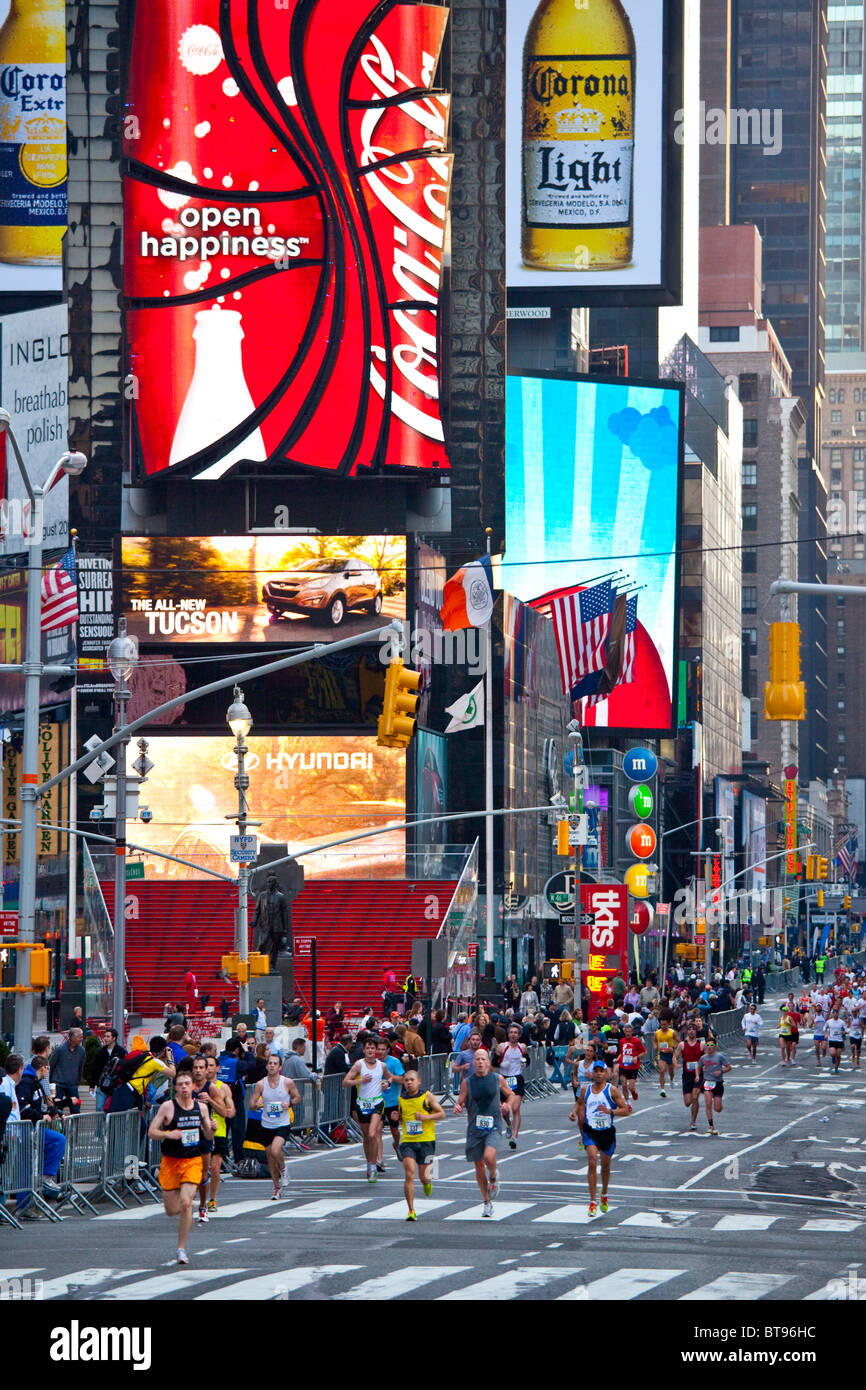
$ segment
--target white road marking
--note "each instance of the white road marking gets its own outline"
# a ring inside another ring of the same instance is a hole
[[[360,1214],[359,1219],[377,1220],[382,1219],[405,1219],[407,1215],[406,1201],[402,1200],[372,1211]],[[423,1215],[433,1210],[453,1204],[453,1199],[446,1200],[421,1198],[416,1209],[419,1216]]]
[[[525,1292],[548,1285],[551,1281],[568,1278],[580,1273],[582,1267],[559,1268],[555,1267],[537,1267],[511,1270],[507,1272],[440,1296],[439,1301],[467,1301],[513,1299]]]
[[[126,1277],[132,1277],[146,1271],[133,1269],[99,1268],[91,1268],[76,1271],[47,1281],[43,1284],[42,1295],[43,1299],[61,1298],[66,1297],[70,1289],[76,1287],[91,1287],[108,1281]]]
[[[721,1217],[712,1228],[716,1231],[728,1231],[767,1230],[779,1217],[758,1214],[735,1213]]]
[[[398,1298],[407,1293],[415,1291],[419,1286],[471,1271],[472,1266],[456,1266],[441,1265],[432,1267],[426,1266],[407,1266],[382,1276],[368,1280],[342,1293],[335,1295],[335,1299],[361,1301],[366,1299],[386,1301]]]
[[[354,1271],[363,1267],[352,1264],[333,1264],[319,1266],[297,1267],[243,1280],[197,1295],[195,1301],[218,1301],[232,1299],[279,1299],[291,1292],[330,1276]]]
[[[138,1221],[165,1216],[164,1207],[155,1205],[121,1211],[114,1211],[101,1215],[97,1219],[104,1222],[117,1221]]]
[[[600,1216],[591,1219],[588,1214],[588,1202],[583,1204],[570,1204],[559,1208],[543,1216],[534,1218],[534,1222],[543,1222],[559,1224],[577,1224],[584,1225],[601,1223],[605,1218]]]
[[[742,1149],[733,1154],[726,1154],[694,1175],[678,1187],[674,1191],[685,1191],[692,1187],[704,1177],[719,1167],[726,1165],[750,1152],[759,1149],[785,1133],[796,1125],[802,1123],[802,1116],[798,1116],[761,1140]],[[827,1110],[830,1106],[822,1106],[812,1114],[820,1114],[822,1110]]]
[[[760,1299],[790,1280],[791,1275],[749,1272],[728,1272],[682,1296],[680,1301],[701,1300],[750,1301]]]
[[[162,1272],[149,1278],[128,1284],[120,1284],[117,1288],[99,1293],[96,1297],[101,1300],[125,1299],[150,1300],[194,1286],[199,1283],[211,1282],[217,1279],[244,1273],[244,1268],[208,1269],[198,1269],[190,1267],[177,1267],[173,1270]]]
[[[638,1212],[618,1223],[623,1226],[634,1226],[661,1229],[679,1225],[699,1214],[693,1211],[663,1209],[665,1210],[644,1211]]]
[[[592,1300],[596,1299],[626,1301],[636,1298],[642,1294],[687,1272],[681,1269],[668,1270],[632,1268],[626,1267],[590,1282],[587,1286],[580,1286],[559,1297],[558,1301],[574,1301],[586,1299]]]
[[[289,1219],[293,1218],[308,1219],[316,1219],[337,1214],[369,1201],[370,1197],[365,1195],[364,1197],[346,1198],[333,1198],[316,1200],[298,1207],[278,1209],[274,1211],[272,1215],[274,1219]]]
[[[804,1231],[816,1231],[841,1233],[853,1231],[862,1225],[862,1221],[842,1219],[820,1218],[808,1220],[799,1228]]]
[[[492,1218],[483,1218],[482,1213],[482,1208],[480,1203],[468,1209],[452,1214],[445,1218],[448,1221],[474,1221],[491,1220],[500,1221],[536,1205],[531,1202],[511,1202],[494,1200]]]

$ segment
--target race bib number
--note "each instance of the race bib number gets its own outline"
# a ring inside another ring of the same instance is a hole
[[[183,1147],[194,1147],[198,1145],[199,1141],[199,1132],[197,1128],[195,1129],[185,1129],[181,1131],[181,1141]]]
[[[513,1076],[509,1076],[505,1078],[508,1087],[513,1091],[517,1091],[517,1086],[518,1078]]]
[[[360,1099],[358,1103],[358,1107],[361,1114],[368,1115],[377,1107],[381,1100],[381,1096],[377,1098]]]
[[[267,1103],[266,1109],[266,1113],[269,1118],[276,1119],[282,1115],[282,1103],[271,1101]]]
[[[704,1081],[703,1088],[705,1092],[710,1092],[714,1091],[716,1083],[713,1081]]]
[[[423,1130],[423,1122],[415,1120],[405,1122],[405,1131],[407,1135],[421,1136]]]
[[[487,1115],[480,1115],[476,1117],[476,1128],[482,1132],[492,1131],[494,1127],[494,1117]]]
[[[699,1061],[688,1061],[686,1064],[687,1070],[693,1073],[697,1072],[699,1068]]]

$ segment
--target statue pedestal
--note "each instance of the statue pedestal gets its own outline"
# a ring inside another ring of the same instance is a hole
[[[265,1011],[269,1026],[278,1027],[282,1022],[282,1011],[283,981],[279,975],[272,973],[266,976],[252,977],[250,984],[250,1000],[254,1016],[255,1010],[255,1002],[258,997],[264,998]]]
[[[276,963],[276,971],[281,981],[282,997],[289,1005],[294,997],[295,990],[294,977],[294,963],[293,956],[289,953],[284,951],[278,955]],[[269,979],[274,979],[275,975],[270,975]]]

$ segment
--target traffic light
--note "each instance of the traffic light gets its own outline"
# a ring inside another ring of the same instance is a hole
[[[851,895],[845,895],[843,899],[843,907],[845,911],[850,911],[852,902]]]
[[[817,895],[817,905],[820,909],[824,907],[824,893],[823,889],[819,889]]]
[[[557,855],[569,857],[572,853],[572,849],[569,843],[569,822],[566,820],[561,820],[557,822]]]
[[[810,881],[817,880],[826,880],[828,877],[829,867],[828,858],[821,856],[808,855],[806,861],[806,879]]]
[[[51,953],[43,947],[35,947],[30,953],[30,988],[34,990],[45,990],[49,988],[51,981]]]
[[[800,628],[796,622],[779,622],[770,624],[770,680],[764,684],[764,720],[789,720],[800,721],[805,718],[805,687],[800,677]]]
[[[270,969],[270,959],[267,953],[253,952],[249,952],[249,965],[251,976],[263,976],[268,974]]]
[[[386,675],[383,711],[378,722],[377,742],[379,746],[396,747],[407,747],[415,728],[415,711],[419,697],[416,693],[421,683],[421,674],[406,669],[398,657],[390,662]]]

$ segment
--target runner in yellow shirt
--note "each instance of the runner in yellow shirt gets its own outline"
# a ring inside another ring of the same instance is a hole
[[[661,1097],[666,1098],[665,1086],[667,1073],[671,1086],[674,1080],[674,1052],[680,1040],[669,1021],[661,1022],[655,1034],[655,1041],[657,1054]]]
[[[408,1208],[407,1221],[417,1220],[414,1206],[415,1166],[420,1169],[424,1195],[432,1195],[432,1162],[435,1152],[435,1121],[445,1119],[445,1112],[431,1092],[421,1092],[418,1072],[410,1068],[402,1079],[404,1094],[399,1098],[401,1144],[400,1155],[404,1169],[404,1191]]]

